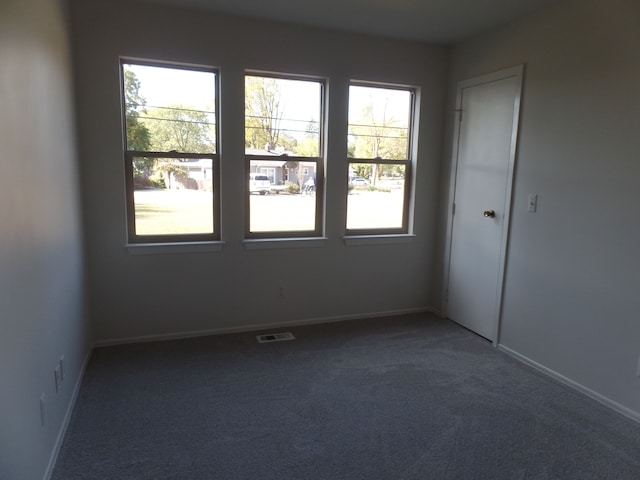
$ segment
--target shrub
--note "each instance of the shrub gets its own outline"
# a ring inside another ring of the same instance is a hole
[[[154,187],[159,188],[166,188],[164,177],[162,173],[163,172],[155,171],[154,172],[149,178],[149,180]]]
[[[300,188],[298,184],[291,182],[286,182],[286,189],[285,189],[287,193],[295,194],[300,193]]]

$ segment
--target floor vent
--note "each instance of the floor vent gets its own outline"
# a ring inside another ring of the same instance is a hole
[[[284,332],[282,333],[277,333],[258,335],[256,337],[259,343],[264,343],[289,340],[294,340],[295,338],[293,334],[289,332]]]

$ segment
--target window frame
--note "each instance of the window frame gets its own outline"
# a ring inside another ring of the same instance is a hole
[[[348,202],[349,188],[347,188],[347,195],[345,199],[345,237],[395,235],[404,235],[409,234],[409,222],[411,209],[413,169],[415,155],[413,143],[415,134],[416,116],[417,109],[418,87],[366,81],[351,80],[349,84],[349,89],[353,86],[410,92],[410,106],[408,114],[407,139],[407,159],[366,158],[352,157],[346,156],[348,170],[351,164],[405,165],[402,223],[401,227],[391,228],[348,228]],[[347,130],[351,126],[350,118],[347,118]],[[347,177],[347,187],[350,181]],[[349,100],[347,107],[351,104]]]
[[[123,142],[125,177],[126,215],[127,239],[129,245],[152,244],[175,244],[201,242],[216,242],[221,240],[221,225],[220,192],[221,188],[220,175],[220,123],[219,110],[220,98],[219,91],[219,68],[159,61],[143,60],[121,57],[119,63]],[[134,65],[195,71],[214,74],[214,84],[215,152],[201,153],[170,151],[151,151],[129,150],[127,142],[127,125],[124,65]],[[139,157],[150,157],[172,159],[210,159],[212,163],[212,190],[211,195],[213,222],[213,233],[190,233],[139,235],[136,232],[136,219],[134,191],[133,159]]]
[[[246,76],[254,76],[286,80],[294,80],[319,83],[320,89],[320,107],[318,123],[319,127],[318,157],[308,157],[284,154],[280,155],[269,155],[245,154],[245,240],[272,239],[321,238],[323,234],[324,221],[325,159],[326,100],[327,78],[281,73],[266,72],[253,70],[244,70],[244,85],[246,85]],[[298,162],[298,168],[303,168],[300,162],[315,163],[315,221],[313,230],[278,230],[251,232],[251,196],[249,181],[252,161],[267,161]],[[246,134],[246,90],[244,98],[245,104],[245,136]]]

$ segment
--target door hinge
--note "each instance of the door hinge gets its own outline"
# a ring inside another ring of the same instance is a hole
[[[455,211],[456,205],[455,203],[452,203],[452,216],[455,215]]]
[[[462,121],[463,114],[463,110],[461,109],[456,109],[455,112],[458,113],[458,120],[460,124]]]

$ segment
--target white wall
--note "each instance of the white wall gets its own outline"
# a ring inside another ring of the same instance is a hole
[[[634,0],[575,0],[563,2],[500,30],[464,42],[454,49],[451,60],[447,127],[453,126],[452,108],[457,81],[525,62],[526,66],[519,146],[515,179],[500,344],[640,414],[640,380],[636,375],[640,345],[640,192],[640,32],[640,3]],[[451,139],[450,129],[445,142],[445,165],[442,182],[447,186]],[[538,214],[527,213],[527,194],[538,193]],[[442,264],[434,272],[434,303],[439,299]],[[442,191],[443,207],[448,193]]]
[[[98,342],[147,335],[242,327],[254,325],[428,308],[433,253],[442,130],[441,125],[447,53],[445,48],[244,19],[133,2],[72,2],[72,13],[82,165],[91,284],[91,299]],[[118,62],[120,56],[210,65],[221,69],[222,236],[226,243],[222,252],[140,256],[130,255],[125,247],[125,200]],[[244,117],[243,76],[245,68],[314,75],[329,78],[329,110],[326,227],[328,244],[321,248],[247,251],[241,242],[244,234]],[[346,157],[347,85],[351,78],[416,85],[422,88],[415,226],[415,240],[406,245],[345,246],[342,237],[344,231],[347,168]],[[278,298],[280,284],[285,287],[285,299]]]
[[[70,63],[63,10],[56,0],[4,0],[0,8],[0,154],[2,172],[0,181],[0,478],[8,480],[43,479],[89,347],[89,341],[84,309],[84,272],[71,93]],[[55,392],[54,369],[62,353],[65,357],[66,376],[59,392]],[[45,425],[41,427],[39,400],[42,393],[46,395]]]

